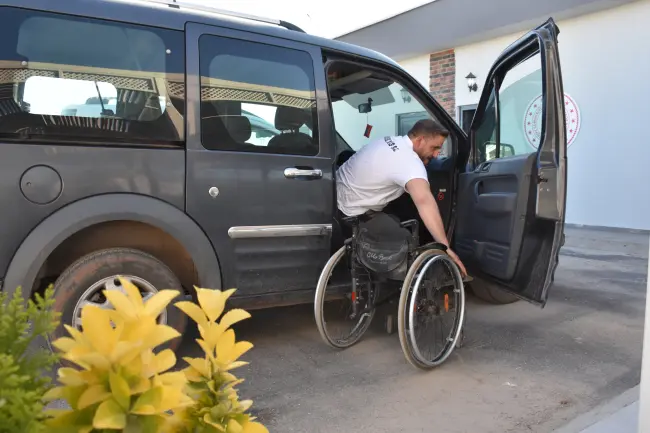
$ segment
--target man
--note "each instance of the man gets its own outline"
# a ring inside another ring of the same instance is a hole
[[[432,158],[436,158],[440,152],[449,132],[434,120],[426,119],[417,122],[406,136],[385,137],[374,141],[363,147],[338,169],[336,176],[338,210],[346,216],[356,216],[371,212],[380,212],[390,202],[401,196],[405,191],[409,193],[423,222],[435,241],[447,246],[447,252],[458,266],[463,276],[467,275],[466,269],[456,253],[451,250],[437,204],[431,192],[425,167]]]

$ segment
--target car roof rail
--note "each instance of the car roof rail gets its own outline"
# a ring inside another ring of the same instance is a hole
[[[179,9],[183,8],[185,9],[213,13],[233,17],[245,19],[277,25],[287,29],[303,33],[307,33],[299,27],[287,21],[268,18],[237,12],[206,6],[175,0],[143,0],[147,2],[166,5],[172,8]]]

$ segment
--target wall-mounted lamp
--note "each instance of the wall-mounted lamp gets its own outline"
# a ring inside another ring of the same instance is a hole
[[[466,76],[468,87],[470,92],[475,91],[477,91],[478,87],[476,83],[476,78],[471,72]]]
[[[402,87],[400,91],[402,99],[404,103],[407,103],[411,101],[411,96],[407,89],[406,89]]]

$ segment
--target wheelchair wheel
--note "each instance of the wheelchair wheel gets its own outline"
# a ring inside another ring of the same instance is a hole
[[[322,339],[330,346],[341,349],[352,346],[361,338],[368,328],[375,314],[374,301],[376,295],[374,286],[369,276],[362,271],[357,276],[356,291],[352,290],[353,279],[350,267],[349,255],[345,246],[339,249],[329,260],[322,271],[316,289],[314,309],[316,323]]]
[[[415,367],[423,369],[430,369],[443,364],[457,345],[463,325],[465,308],[465,293],[461,274],[452,259],[442,251],[433,249],[424,251],[418,256],[410,267],[402,287],[398,310],[398,331],[401,347],[408,362]]]

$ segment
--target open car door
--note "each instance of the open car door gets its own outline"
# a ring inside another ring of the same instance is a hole
[[[532,30],[507,48],[494,63],[487,78],[469,133],[471,152],[466,172],[459,174],[457,220],[454,235],[454,248],[472,276],[540,306],[545,305],[558,261],[559,250],[564,241],[564,232],[567,168],[567,129],[577,126],[565,122],[565,103],[557,42],[558,28],[550,18],[546,23]]]

